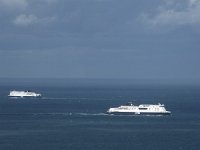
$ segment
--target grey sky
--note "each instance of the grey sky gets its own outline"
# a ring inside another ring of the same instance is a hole
[[[152,0],[148,1],[144,0],[47,0],[0,0],[0,77],[35,77],[70,78],[129,78],[140,79],[144,78],[149,79],[189,79],[200,82],[200,71],[199,67],[200,63],[200,0]]]

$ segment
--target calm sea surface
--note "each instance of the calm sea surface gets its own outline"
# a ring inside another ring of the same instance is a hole
[[[37,86],[37,84],[29,83],[23,85],[5,84],[0,85],[0,150],[196,150],[200,149],[200,87],[196,86],[147,86],[143,85],[139,86],[78,86],[47,86],[43,85]],[[127,103],[127,102],[132,101],[139,104],[142,103],[165,103],[167,110],[172,111],[172,116],[114,116],[105,114],[108,108]],[[38,92],[42,94],[42,98],[20,98],[16,99],[8,98],[9,91],[14,89],[19,90],[30,90]]]

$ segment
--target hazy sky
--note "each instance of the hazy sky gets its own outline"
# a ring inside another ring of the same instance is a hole
[[[145,78],[150,79],[186,79],[200,81],[200,0],[0,0],[0,77],[31,77],[68,78],[128,78],[141,79]]]

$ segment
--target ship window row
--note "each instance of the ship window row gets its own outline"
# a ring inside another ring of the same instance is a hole
[[[147,110],[147,108],[139,108],[139,110]]]

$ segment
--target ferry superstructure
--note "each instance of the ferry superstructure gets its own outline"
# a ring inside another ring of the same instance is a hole
[[[27,91],[18,91],[14,90],[9,92],[11,93],[7,96],[12,97],[22,97],[20,98],[27,97],[40,97],[41,95],[41,94],[33,92]]]
[[[108,109],[107,113],[109,114],[126,115],[170,115],[171,113],[171,112],[166,110],[164,104],[159,104],[161,103],[155,104],[141,104],[137,106],[138,105],[132,105],[134,104],[130,103],[126,105],[122,105],[118,107]]]

